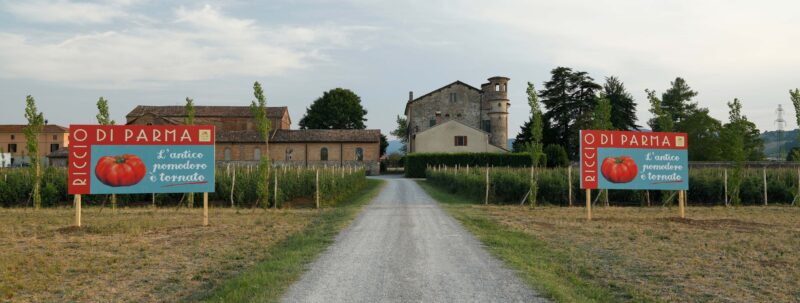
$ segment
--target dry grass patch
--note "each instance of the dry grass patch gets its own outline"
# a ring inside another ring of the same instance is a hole
[[[100,302],[121,301],[141,302],[146,301],[174,302],[229,277],[266,258],[270,246],[305,228],[320,212],[306,209],[288,210],[236,210],[212,208],[210,212],[210,226],[202,228],[202,209],[119,209],[113,213],[108,209],[92,208],[84,209],[83,218],[84,228],[71,228],[74,213],[71,208],[34,210],[30,209],[0,209],[0,301],[23,302],[84,301]]]
[[[545,242],[547,246],[587,269],[592,280],[606,287],[629,289],[643,296],[660,301],[685,302],[800,302],[800,208],[790,207],[695,207],[687,209],[687,219],[677,218],[677,208],[595,208],[594,221],[586,222],[584,208],[543,207],[532,209],[516,206],[453,205],[450,210],[470,216],[486,217],[514,230],[521,231]]]

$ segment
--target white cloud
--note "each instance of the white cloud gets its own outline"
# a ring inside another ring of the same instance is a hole
[[[61,39],[0,32],[0,77],[70,82],[89,82],[127,86],[162,81],[186,81],[219,78],[226,76],[259,76],[274,75],[292,69],[302,69],[323,58],[324,50],[338,46],[345,46],[352,33],[365,32],[364,28],[328,26],[320,27],[282,26],[271,28],[260,26],[253,20],[230,17],[215,7],[207,5],[197,9],[178,8],[173,19],[137,25],[127,29],[75,34],[67,39]],[[64,33],[51,33],[56,38]]]
[[[7,11],[24,20],[45,23],[70,23],[81,24],[106,23],[111,21],[116,18],[124,17],[128,14],[124,13],[123,7],[131,3],[99,3],[73,2],[65,0],[48,1],[40,0],[34,0],[30,1],[24,1],[10,2],[5,5]]]

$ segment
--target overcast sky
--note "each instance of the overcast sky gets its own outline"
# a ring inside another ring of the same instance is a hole
[[[395,127],[395,115],[402,114],[409,90],[419,96],[458,79],[477,87],[489,77],[497,75],[511,77],[509,135],[513,138],[528,115],[524,84],[531,80],[539,89],[556,65],[589,72],[600,84],[608,76],[618,76],[636,98],[641,125],[650,118],[644,88],[663,92],[677,75],[683,77],[699,94],[696,100],[718,119],[727,120],[727,102],[737,97],[743,101],[743,111],[762,131],[775,129],[775,111],[779,103],[787,109],[788,128],[796,128],[788,91],[800,86],[800,1],[676,1],[654,0],[608,1],[271,1],[255,4],[242,1],[166,1],[126,0],[91,2],[58,0],[0,1],[0,124],[24,123],[24,97],[31,93],[51,124],[95,123],[95,102],[100,95],[108,98],[113,118],[119,122],[136,105],[182,105],[188,95],[199,105],[247,105],[252,99],[252,82],[261,81],[271,106],[288,106],[295,127],[310,103],[330,88],[343,87],[357,92],[368,112],[368,128],[379,128],[386,134]]]

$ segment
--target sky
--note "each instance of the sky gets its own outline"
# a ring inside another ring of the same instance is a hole
[[[526,81],[541,89],[554,67],[565,66],[588,73],[600,84],[609,76],[618,76],[637,100],[640,125],[651,117],[644,89],[663,92],[678,75],[700,94],[695,99],[717,119],[727,120],[727,102],[739,97],[743,104],[743,113],[762,130],[775,130],[776,109],[780,103],[786,110],[787,128],[797,128],[788,91],[800,86],[800,1],[679,0],[557,1],[325,1],[170,1],[126,0],[92,1],[48,0],[0,1],[0,124],[24,124],[25,95],[33,95],[50,124],[95,124],[96,102],[100,95],[108,99],[112,117],[119,122],[137,105],[183,105],[188,96],[198,105],[248,105],[253,98],[252,83],[261,82],[270,106],[288,106],[295,128],[309,105],[325,91],[338,87],[354,90],[367,110],[367,128],[379,128],[386,135],[396,127],[395,116],[402,115],[409,90],[417,97],[457,80],[479,87],[489,76],[509,76],[509,137],[514,137],[530,114],[525,95]]]

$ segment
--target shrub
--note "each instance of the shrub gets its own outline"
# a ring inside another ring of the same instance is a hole
[[[555,144],[550,144],[545,147],[544,152],[546,156],[547,162],[547,167],[565,167],[569,165],[569,161],[567,153],[563,146]]]

